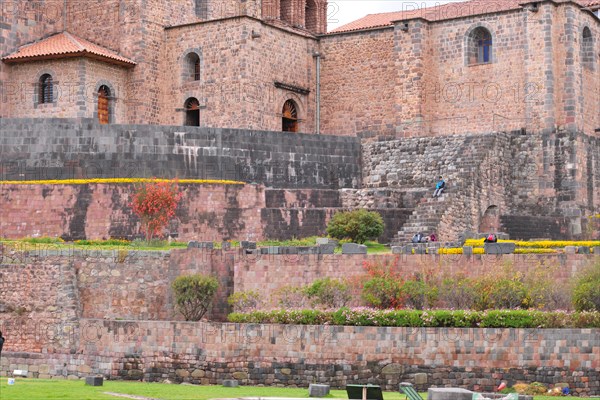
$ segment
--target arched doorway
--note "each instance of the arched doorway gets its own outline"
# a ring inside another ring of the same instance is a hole
[[[105,85],[101,85],[98,91],[98,119],[100,124],[109,124],[110,120],[110,89]]]
[[[488,207],[481,219],[481,222],[479,228],[479,232],[484,233],[497,233],[500,229],[500,214],[498,206],[494,205]]]
[[[282,131],[287,132],[298,132],[298,115],[296,103],[292,100],[287,100],[284,104],[282,112]]]
[[[184,107],[186,112],[185,123],[186,126],[200,126],[200,110],[199,101],[195,98],[189,98],[185,103]]]

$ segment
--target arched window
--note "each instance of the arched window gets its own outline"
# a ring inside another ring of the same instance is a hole
[[[316,31],[319,29],[318,22],[318,12],[317,5],[315,0],[306,0],[305,17],[305,26],[308,31],[315,33],[320,33]]]
[[[195,12],[197,17],[203,19],[207,19],[208,15],[208,1],[206,0],[195,0]]]
[[[193,52],[186,55],[185,66],[186,71],[184,75],[186,81],[199,81],[200,77],[201,69],[200,58],[198,54]]]
[[[282,131],[287,132],[298,132],[298,116],[296,103],[292,100],[287,100],[284,104],[282,114]]]
[[[583,30],[582,34],[581,57],[581,61],[584,67],[592,69],[594,66],[594,43],[592,33],[589,27],[586,26]]]
[[[53,96],[53,80],[52,76],[48,74],[45,74],[40,77],[39,86],[39,104],[51,103],[54,101]]]
[[[291,0],[281,0],[280,3],[280,20],[292,24],[293,5],[293,1]]]
[[[185,103],[184,107],[186,112],[185,123],[186,126],[200,126],[200,110],[199,101],[195,98],[189,98]]]
[[[98,119],[100,124],[108,124],[110,121],[110,89],[105,85],[101,85],[98,91]]]
[[[479,64],[492,63],[493,59],[493,45],[491,32],[483,27],[479,27],[470,32],[467,41],[467,58],[469,64]]]

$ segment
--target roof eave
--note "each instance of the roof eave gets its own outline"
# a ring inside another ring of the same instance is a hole
[[[103,56],[86,51],[77,51],[79,52],[74,52],[58,54],[53,54],[36,56],[32,56],[3,58],[2,61],[7,64],[15,64],[39,61],[53,60],[74,58],[83,57],[117,65],[128,68],[133,68],[138,64],[134,62],[127,62]]]

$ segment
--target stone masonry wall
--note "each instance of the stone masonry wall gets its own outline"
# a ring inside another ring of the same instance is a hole
[[[166,124],[182,125],[185,117],[184,104],[189,97],[196,97],[200,103],[200,126],[267,130],[282,131],[282,111],[284,103],[290,99],[296,102],[299,122],[299,132],[314,133],[315,129],[314,111],[316,84],[314,54],[317,50],[317,41],[309,35],[300,35],[271,27],[260,21],[246,18],[234,18],[167,29],[165,51],[162,68],[168,78],[160,83],[166,106],[162,108],[161,121]],[[200,81],[193,81],[183,71],[187,67],[185,57],[192,51],[199,55],[201,60]],[[275,81],[307,90],[307,93],[298,93],[275,87]],[[285,51],[281,46],[285,42]]]
[[[446,198],[446,211],[440,221],[439,234],[452,240],[465,230],[478,231],[487,210],[497,206],[503,222],[501,227],[514,238],[578,238],[595,234],[583,232],[587,217],[596,214],[600,208],[600,199],[596,194],[600,184],[598,171],[600,142],[595,137],[562,131],[539,135],[524,135],[518,132],[439,138],[434,137],[372,142],[365,141],[363,148],[363,168],[364,184],[374,190],[390,190],[389,199],[399,207],[419,207],[423,200],[430,196],[440,174],[447,181]],[[527,216],[531,223],[524,226],[520,216]]]
[[[554,274],[553,279],[560,285],[592,260],[592,256],[546,256],[538,255],[497,257],[477,256],[448,256],[445,260],[433,256],[375,257],[338,255],[329,257],[263,256],[254,259],[235,250],[226,252],[192,249],[164,252],[84,252],[62,253],[37,251],[3,254],[0,270],[0,327],[7,339],[0,365],[0,374],[22,368],[35,378],[74,378],[98,374],[115,379],[158,381],[168,378],[174,381],[204,384],[221,384],[224,379],[237,378],[244,384],[303,386],[316,382],[341,388],[350,383],[374,383],[395,391],[400,381],[413,381],[421,391],[428,387],[449,385],[490,392],[502,379],[510,383],[539,381],[550,385],[567,381],[577,395],[597,395],[600,391],[600,344],[597,329],[547,330],[347,327],[341,326],[292,326],[159,320],[164,317],[175,318],[168,288],[177,275],[198,272],[214,274],[221,282],[212,317],[221,320],[229,309],[224,299],[235,290],[256,289],[269,292],[288,284],[302,285],[324,276],[349,278],[362,274],[363,261],[389,261],[405,276],[430,268],[475,276],[511,260],[519,271],[543,262]]]
[[[64,179],[74,177],[169,177],[211,179],[232,179],[263,184],[267,186],[293,188],[326,188],[357,187],[360,182],[360,144],[357,138],[295,134],[290,133],[166,126],[136,125],[100,125],[91,120],[33,119],[1,119],[0,124],[0,152],[6,155],[2,158],[3,180]]]
[[[381,328],[371,327],[252,325],[202,323],[103,320],[82,319],[76,355],[65,357],[64,353],[40,355],[14,351],[9,337],[1,370],[5,372],[21,365],[31,371],[31,376],[57,376],[82,376],[97,374],[119,379],[158,381],[168,378],[174,381],[201,384],[222,384],[223,380],[235,378],[245,385],[278,385],[307,387],[310,383],[325,383],[341,389],[350,383],[369,383],[381,385],[384,390],[397,391],[399,382],[412,381],[420,392],[432,386],[451,386],[490,392],[504,379],[510,384],[536,381],[551,385],[567,381],[576,396],[598,395],[600,389],[599,344],[597,330],[583,329],[562,330]]]

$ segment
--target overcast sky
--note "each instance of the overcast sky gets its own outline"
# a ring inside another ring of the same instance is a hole
[[[369,14],[394,11],[413,10],[418,8],[435,6],[437,4],[444,4],[450,2],[450,0],[427,1],[419,0],[410,1],[408,0],[329,0],[328,4],[328,30],[331,30]]]

